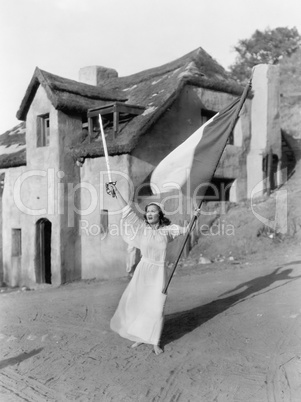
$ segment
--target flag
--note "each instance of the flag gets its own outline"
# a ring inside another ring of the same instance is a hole
[[[184,194],[192,196],[197,190],[198,196],[203,196],[211,180],[226,144],[229,136],[233,130],[244,101],[247,95],[249,86],[240,98],[236,99],[222,110],[215,115],[197,130],[185,141],[164,158],[153,171],[150,181],[151,188],[153,193],[157,194],[169,192],[176,188],[181,190]]]

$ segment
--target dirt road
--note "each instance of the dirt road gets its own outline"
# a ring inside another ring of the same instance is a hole
[[[141,345],[137,350],[130,349],[130,343],[109,330],[109,321],[128,280],[79,282],[59,287],[30,291],[3,291],[0,295],[0,334],[1,346],[0,377],[0,401],[6,402],[13,401],[112,401],[225,402],[245,401],[260,402],[301,401],[301,251],[300,244],[280,246],[265,255],[257,255],[239,263],[217,263],[199,266],[192,262],[179,270],[172,283],[166,308],[166,319],[162,341],[165,353],[157,357],[150,346]]]

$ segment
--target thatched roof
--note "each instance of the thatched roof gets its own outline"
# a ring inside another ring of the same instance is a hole
[[[36,69],[17,113],[17,118],[20,120],[26,120],[27,112],[40,84],[44,88],[50,101],[57,110],[61,110],[67,113],[73,113],[77,114],[86,113],[87,109],[103,105],[104,104],[109,101],[126,101],[127,99],[125,94],[114,89],[99,87],[82,83],[72,80],[64,78],[58,76],[42,70],[37,67]]]
[[[166,110],[177,97],[185,85],[192,85],[220,92],[224,92],[239,96],[243,90],[214,59],[200,47],[186,55],[162,66],[150,69],[125,77],[104,78],[101,86],[95,86],[60,77],[37,68],[36,69],[17,113],[17,119],[25,120],[31,103],[40,84],[44,88],[49,99],[55,108],[67,114],[86,114],[88,109],[100,107],[117,101],[144,107],[145,111],[121,127],[122,133],[113,141],[112,136],[108,135],[108,150],[111,155],[130,153],[135,147],[141,137],[147,130]],[[104,151],[100,140],[88,144],[84,142],[68,150],[74,158],[102,156]],[[0,160],[1,167],[18,166],[26,163],[25,145],[24,148],[8,155],[1,155]],[[19,138],[11,136],[10,139],[18,143]],[[17,127],[10,131],[15,136]],[[25,136],[23,140],[25,144]]]
[[[1,135],[0,136],[0,168],[16,167],[19,166],[26,165],[26,156],[25,123],[23,122]]]
[[[112,78],[105,80],[103,84],[103,88],[109,90],[114,90],[124,93],[128,99],[126,103],[135,104],[146,108],[145,112],[132,120],[122,129],[122,133],[114,140],[108,135],[108,150],[111,155],[126,153],[130,153],[136,146],[140,138],[147,130],[172,103],[177,97],[184,85],[192,85],[217,91],[229,93],[235,95],[240,95],[243,90],[214,59],[201,48],[199,48],[194,51],[174,61],[159,67],[143,71],[126,77]],[[82,157],[94,157],[103,155],[103,150],[101,142],[93,142],[89,144],[83,144],[73,148],[72,153],[75,158]]]

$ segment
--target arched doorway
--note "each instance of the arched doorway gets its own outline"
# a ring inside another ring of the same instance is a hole
[[[43,218],[36,222],[36,279],[37,283],[46,283],[51,284],[51,236],[52,224],[47,218]]]

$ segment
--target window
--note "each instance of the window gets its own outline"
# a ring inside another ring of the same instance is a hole
[[[108,210],[102,209],[104,210],[100,210],[100,232],[103,234],[107,233],[108,229]]]
[[[210,110],[205,109],[201,109],[201,125],[205,124],[205,123],[213,117],[217,112]]]
[[[45,115],[38,116],[37,121],[37,147],[44,147],[49,146],[50,130],[50,121],[49,114],[45,114]]]
[[[88,110],[88,119],[89,131],[90,139],[97,140],[100,136],[100,131],[99,114],[101,114],[102,120],[103,128],[106,134],[110,136],[110,132],[113,139],[115,139],[118,133],[120,133],[125,126],[135,117],[140,114],[144,112],[145,108],[135,105],[131,105],[119,102],[115,102],[114,104],[108,104],[108,105]]]
[[[21,237],[21,229],[12,229],[12,256],[14,257],[21,256],[22,252]]]

